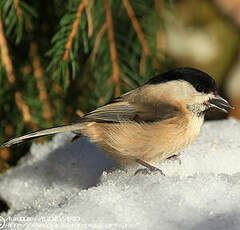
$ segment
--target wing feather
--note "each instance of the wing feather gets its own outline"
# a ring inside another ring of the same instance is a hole
[[[108,122],[121,122],[125,121],[148,122],[152,122],[159,121],[172,118],[179,112],[179,108],[175,106],[169,105],[170,104],[159,103],[155,105],[151,103],[135,102],[131,102],[125,101],[120,98],[116,98],[118,99],[113,101],[112,102],[101,107],[85,115],[82,119],[82,121]]]

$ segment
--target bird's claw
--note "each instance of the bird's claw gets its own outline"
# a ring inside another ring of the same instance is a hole
[[[155,173],[159,173],[164,176],[166,175],[162,172],[162,170],[158,168],[152,166],[151,168],[142,168],[137,170],[134,174],[135,175],[139,174],[148,175]]]

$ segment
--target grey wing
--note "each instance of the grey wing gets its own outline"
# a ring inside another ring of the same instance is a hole
[[[179,112],[178,108],[169,104],[159,103],[155,105],[151,103],[131,102],[125,101],[120,99],[122,98],[117,98],[117,99],[108,104],[101,107],[85,115],[82,119],[82,121],[108,122],[121,122],[126,121],[147,122],[151,122],[164,120],[172,118]]]
[[[136,108],[132,105],[127,102],[114,102],[101,107],[85,115],[81,120],[83,121],[87,121],[106,122],[119,122],[129,120],[133,120],[136,114]]]

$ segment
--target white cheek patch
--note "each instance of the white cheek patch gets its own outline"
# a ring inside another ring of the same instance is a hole
[[[156,96],[160,99],[162,98],[160,97],[165,97],[172,98],[178,100],[184,100],[192,95],[197,93],[197,92],[191,84],[185,81],[181,80],[173,80],[175,81],[170,81],[165,83],[161,83],[156,85],[148,85],[145,89],[148,93],[154,97],[156,97]]]
[[[181,102],[185,103],[189,105],[197,104],[201,104],[209,100],[209,98],[213,95],[209,94],[206,94],[198,92],[190,83],[183,80],[173,80],[175,81],[171,81],[154,85],[149,85],[142,87],[141,91],[142,95],[140,95],[146,99],[144,100],[151,100],[148,98],[155,99],[161,101],[163,100]]]
[[[208,94],[196,93],[198,94],[193,94],[192,97],[192,102],[195,103],[203,103],[209,100],[210,96]]]

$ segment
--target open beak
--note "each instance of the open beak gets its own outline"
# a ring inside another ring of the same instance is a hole
[[[210,99],[209,100],[210,107],[212,107],[222,111],[226,113],[228,113],[229,110],[234,109],[234,107],[230,105],[228,101],[227,101],[223,98],[218,95],[216,95],[216,96]]]

